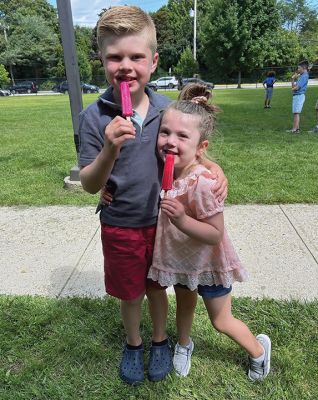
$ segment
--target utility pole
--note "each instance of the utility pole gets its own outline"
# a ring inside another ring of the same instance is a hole
[[[197,0],[194,0],[194,9],[191,9],[190,12],[190,17],[193,17],[194,21],[193,26],[194,33],[193,34],[193,57],[195,61],[197,59],[196,52],[196,40],[197,22]]]
[[[194,60],[198,59],[197,58],[196,53],[196,40],[197,22],[197,0],[194,0],[194,31],[193,48],[193,52]]]
[[[57,0],[57,6],[59,19],[59,23],[63,47],[65,65],[67,81],[68,81],[69,95],[75,144],[77,156],[77,161],[79,158],[79,114],[83,108],[79,69],[75,43],[75,39],[71,6],[70,0]],[[79,168],[77,164],[70,170],[70,176],[65,178],[64,182],[66,187],[69,187],[80,184],[79,173]]]

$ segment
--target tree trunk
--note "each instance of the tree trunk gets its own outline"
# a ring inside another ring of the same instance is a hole
[[[239,70],[238,75],[238,84],[237,88],[240,89],[241,89],[241,70]]]
[[[12,83],[12,85],[16,85],[15,84],[14,78],[12,65],[10,63],[9,68],[9,70]]]

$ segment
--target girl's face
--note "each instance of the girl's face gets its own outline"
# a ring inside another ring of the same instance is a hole
[[[200,143],[200,133],[198,128],[199,124],[199,117],[195,115],[182,113],[181,111],[173,109],[169,109],[164,115],[160,126],[157,144],[158,151],[161,158],[165,161],[166,154],[169,153],[174,155],[174,175],[176,179],[192,165],[197,162],[198,157],[203,154],[208,145],[208,141],[206,140]]]

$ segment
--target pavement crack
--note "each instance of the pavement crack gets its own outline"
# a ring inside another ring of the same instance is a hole
[[[299,238],[300,238],[301,242],[302,242],[317,265],[318,265],[318,261],[317,259],[311,250],[302,237],[295,226],[294,225],[292,221],[289,217],[288,215],[282,207],[282,205],[279,205],[279,207],[294,230]]]
[[[82,254],[77,261],[72,271],[64,284],[60,290],[57,295],[57,298],[61,298],[60,297],[64,291],[71,279],[74,275],[77,270],[78,265],[80,264],[86,254],[87,251],[91,244],[94,239],[95,236],[99,229],[99,225],[98,225],[93,234],[91,238],[85,248]]]

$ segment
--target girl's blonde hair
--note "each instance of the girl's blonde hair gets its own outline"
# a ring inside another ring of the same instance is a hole
[[[106,37],[111,34],[117,36],[121,36],[129,34],[139,34],[145,30],[146,32],[149,43],[149,47],[154,55],[157,49],[156,29],[152,18],[140,8],[135,6],[116,6],[110,8],[102,14],[97,25],[97,40],[99,48],[102,52],[103,48],[103,42]]]
[[[208,102],[212,96],[211,92],[205,85],[196,83],[190,83],[185,86],[180,93],[177,101],[170,104],[166,110],[173,109],[180,111],[183,113],[190,114],[198,117],[199,121],[198,129],[200,133],[200,143],[203,141],[208,139],[215,130],[216,122],[216,113],[220,111],[218,107]]]

